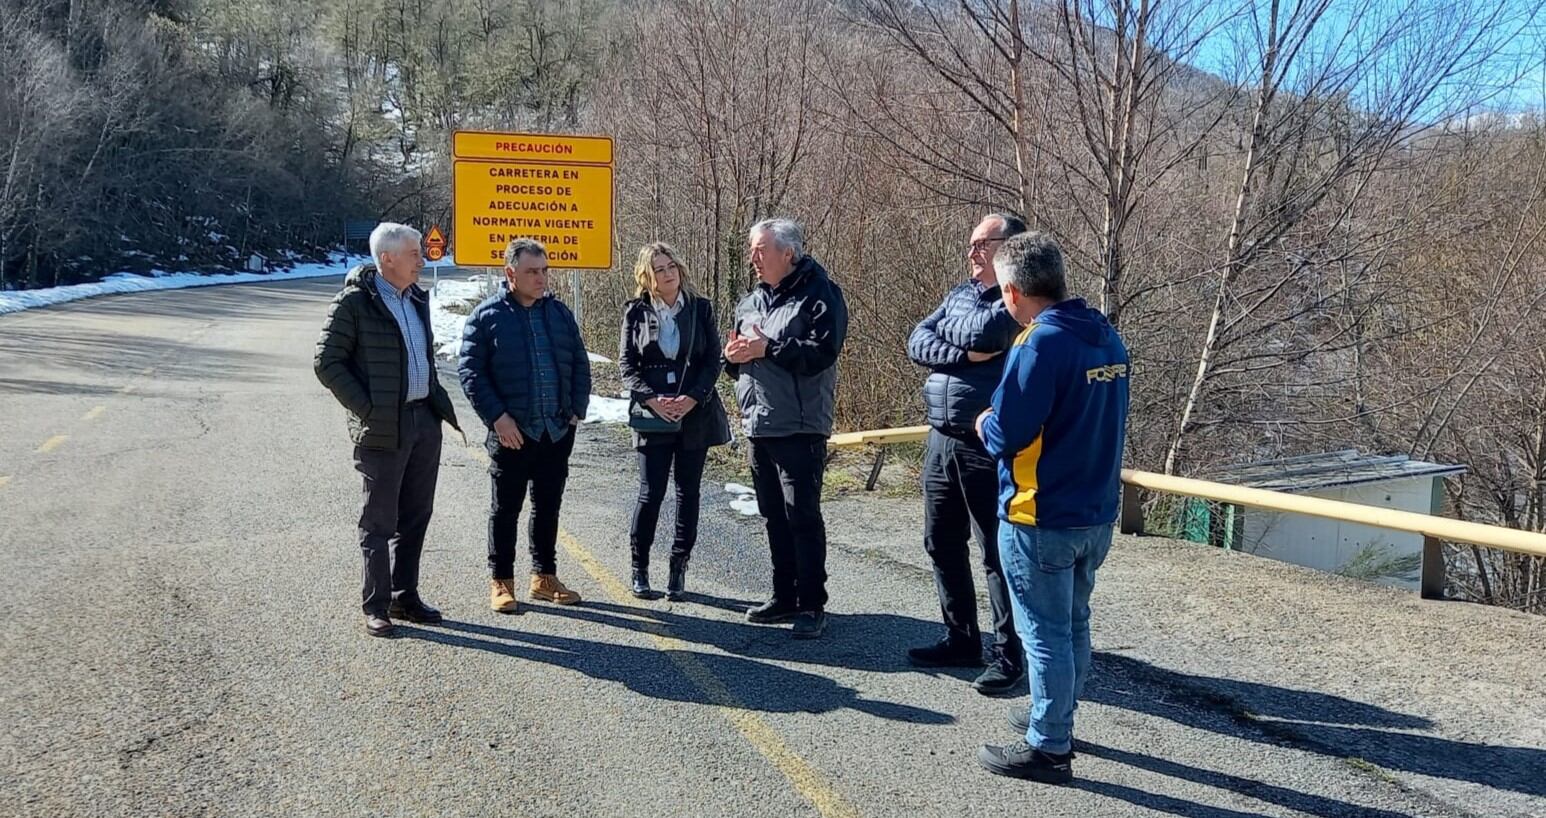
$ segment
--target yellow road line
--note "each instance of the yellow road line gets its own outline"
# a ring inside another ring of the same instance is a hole
[[[7,475],[0,475],[0,488],[4,488],[11,482],[12,478]]]
[[[700,661],[692,653],[688,644],[671,636],[665,626],[657,624],[643,628],[657,648],[663,651],[684,675],[695,684],[747,741],[787,778],[800,794],[810,801],[824,818],[860,818],[860,812],[845,800],[816,768],[786,745],[778,733],[765,720],[749,709]],[[559,540],[568,554],[577,561],[616,603],[630,607],[634,602],[627,587],[595,558],[593,554],[566,531],[560,530]],[[478,462],[486,465],[491,461],[483,449],[469,445],[463,449]]]
[[[48,453],[54,451],[68,439],[68,435],[55,435],[42,443],[35,452],[40,453]]]
[[[139,374],[143,376],[148,376],[153,375],[155,371],[155,367],[148,367],[140,370]]]
[[[104,412],[106,407],[102,405],[98,405],[87,412],[82,418],[83,421],[91,421],[98,417]]]
[[[748,708],[692,653],[688,644],[670,635],[663,625],[645,629],[658,649],[664,651],[681,672],[700,689],[730,723],[813,804],[824,818],[858,818],[859,812],[845,800],[816,768],[786,745],[778,733],[759,716]],[[599,583],[614,602],[627,605],[632,603],[631,595],[620,579],[615,576],[569,533],[561,530],[559,538],[566,551]]]
[[[119,392],[122,394],[129,394],[135,391],[137,387],[135,384],[128,384],[120,389]]]

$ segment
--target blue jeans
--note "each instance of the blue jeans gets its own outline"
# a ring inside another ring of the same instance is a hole
[[[1029,745],[1048,753],[1061,754],[1071,751],[1074,712],[1088,674],[1091,658],[1089,601],[1096,573],[1108,553],[1112,540],[1113,525],[1068,529],[1048,529],[1002,522],[998,529],[1000,557],[1009,588],[1015,625],[1025,648],[1032,701],[1026,738]]]

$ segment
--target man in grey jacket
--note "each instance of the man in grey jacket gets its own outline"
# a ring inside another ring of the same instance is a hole
[[[727,372],[734,380],[744,431],[750,441],[754,487],[768,533],[773,573],[773,597],[747,613],[748,622],[765,624],[794,620],[793,637],[809,639],[820,637],[826,627],[826,535],[820,504],[827,440],[832,431],[838,358],[846,335],[848,315],[842,292],[816,260],[805,253],[802,227],[789,219],[769,219],[752,226],[749,236],[751,261],[760,282],[737,306],[732,333],[724,351]]]
[[[923,391],[931,431],[927,440],[922,478],[925,514],[924,546],[933,563],[935,582],[946,632],[938,643],[909,650],[909,662],[922,667],[980,667],[983,663],[968,535],[975,532],[982,555],[993,626],[992,658],[973,686],[984,695],[1010,694],[1024,675],[1024,655],[1014,625],[1007,586],[1000,564],[997,540],[998,464],[987,452],[973,428],[976,418],[989,404],[1002,375],[1004,355],[1022,328],[1005,307],[992,263],[998,248],[1006,239],[1026,231],[1026,224],[1014,215],[995,213],[984,217],[972,233],[966,252],[971,277],[951,290],[939,307],[916,326],[907,345],[911,360],[930,369]]]

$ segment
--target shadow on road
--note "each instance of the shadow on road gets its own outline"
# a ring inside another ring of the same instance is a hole
[[[1546,795],[1546,750],[1462,742],[1418,732],[1433,729],[1431,720],[1332,694],[1178,672],[1115,653],[1097,653],[1086,700],[1162,718],[1195,729],[1266,743],[1280,743],[1339,759],[1360,759],[1384,769],[1463,781],[1535,796]],[[792,661],[873,672],[921,672],[904,661],[905,650],[935,623],[895,614],[835,614],[826,639],[803,643],[791,641],[787,629],[689,615],[673,609],[594,602],[578,607],[533,606],[528,611],[642,632],[662,632],[681,640],[710,646],[742,659]],[[1313,796],[1113,749],[1108,757],[1169,775],[1214,776],[1221,786],[1236,785],[1246,794],[1316,815],[1379,814]],[[778,667],[758,661],[726,667],[725,683],[749,700],[778,695],[782,682],[748,678],[745,674]],[[966,679],[976,671],[947,671]],[[779,710],[803,710],[786,701]]]
[[[1354,816],[1361,818],[1406,818],[1406,814],[1368,807],[1265,783],[1261,781],[1179,763],[1138,753],[1080,741],[1079,752],[1158,774],[1204,786],[1220,789],[1310,815],[1331,818]],[[1077,779],[1074,786],[1083,790],[1128,802],[1136,806],[1177,815],[1201,818],[1236,818],[1256,814],[1200,804],[1104,781]]]
[[[1546,796],[1546,749],[1465,742],[1411,731],[1433,729],[1432,721],[1330,694],[1182,673],[1118,654],[1097,653],[1086,700],[1147,714],[1190,727],[1256,741],[1281,743],[1331,757],[1362,760],[1385,769],[1473,783],[1534,796]],[[1135,763],[1145,757],[1127,754],[1125,760]],[[1154,765],[1166,764],[1151,758]]]
[[[840,685],[826,677],[740,657],[690,651],[652,649],[447,620],[438,628],[398,626],[402,637],[473,649],[569,669],[595,679],[619,682],[640,695],[670,701],[738,707],[752,711],[780,713],[805,712],[819,713],[848,708],[881,718],[923,724],[946,724],[954,722],[953,716],[908,705],[862,698],[854,689]],[[699,668],[712,674],[735,699],[692,681]]]
[[[734,655],[758,659],[783,660],[872,672],[902,672],[940,674],[966,679],[974,677],[981,670],[968,668],[920,670],[901,661],[908,648],[923,643],[920,634],[930,634],[939,629],[938,624],[908,616],[871,613],[829,614],[829,628],[824,638],[807,642],[793,641],[788,627],[754,625],[744,622],[689,615],[681,611],[702,598],[694,595],[688,604],[672,609],[593,602],[577,607],[534,606],[532,610],[542,614],[571,618],[618,628],[647,632],[665,627],[673,638],[711,646]],[[745,609],[725,605],[722,609],[741,612]]]

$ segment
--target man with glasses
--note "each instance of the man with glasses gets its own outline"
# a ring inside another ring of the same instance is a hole
[[[1024,675],[1024,655],[1014,627],[1007,586],[1001,570],[997,544],[997,467],[973,429],[977,417],[989,404],[1003,373],[1003,353],[1010,348],[1021,327],[1005,308],[992,263],[999,247],[1009,237],[1026,232],[1026,223],[1014,214],[994,213],[983,218],[972,233],[966,253],[971,277],[948,292],[941,305],[914,328],[907,347],[911,360],[931,370],[923,389],[930,427],[922,476],[925,504],[924,546],[931,559],[946,635],[937,643],[908,650],[909,662],[919,667],[979,667],[984,666],[968,536],[974,533],[982,552],[994,633],[991,659],[972,685],[985,696],[1011,694]]]

